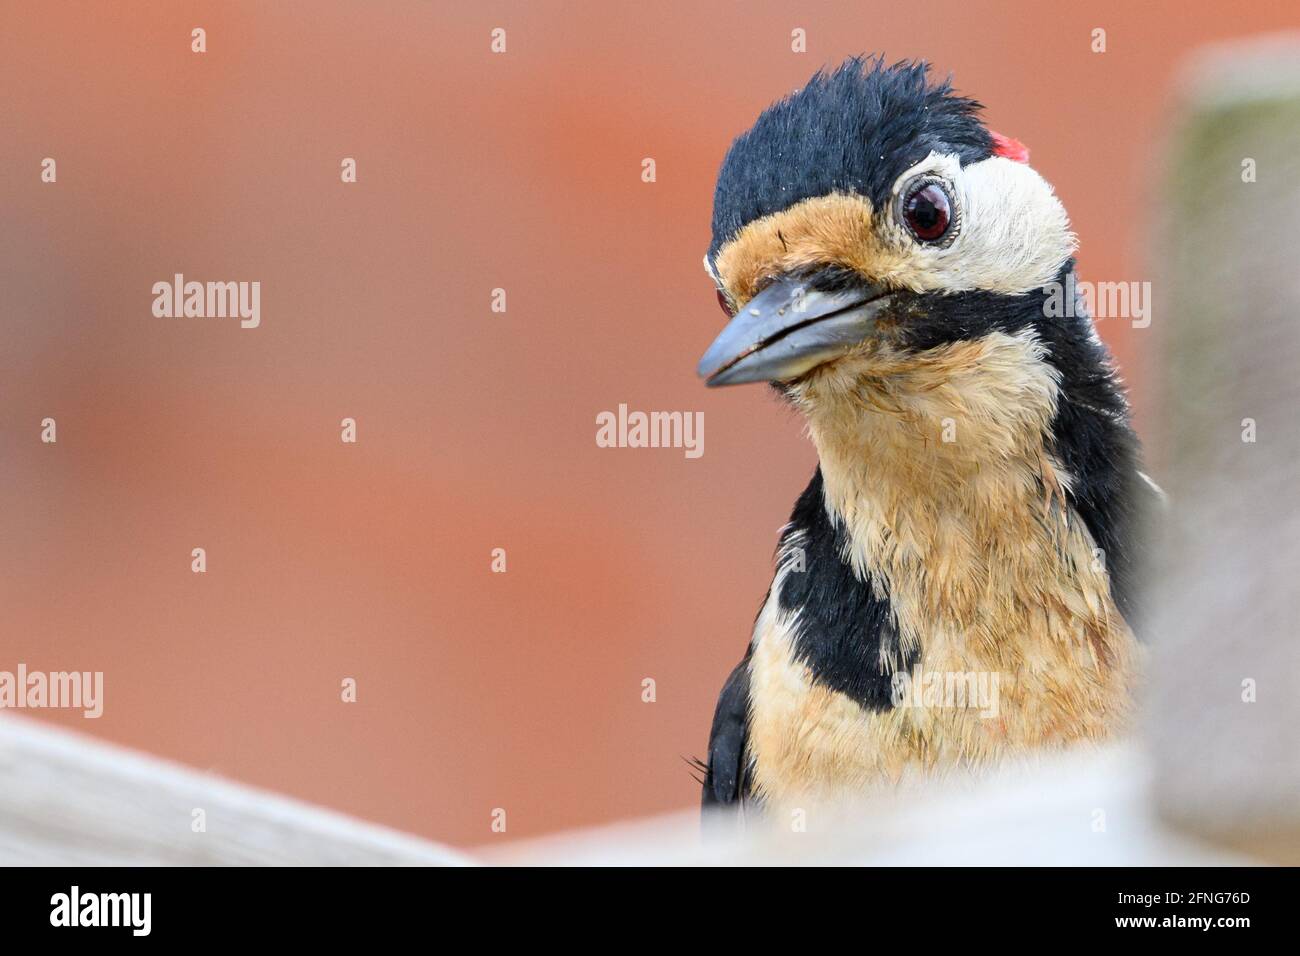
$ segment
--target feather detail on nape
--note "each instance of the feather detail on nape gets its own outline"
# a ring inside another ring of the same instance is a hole
[[[1029,151],[1027,147],[1018,140],[990,130],[990,135],[994,143],[993,154],[1021,163],[1028,163]]]

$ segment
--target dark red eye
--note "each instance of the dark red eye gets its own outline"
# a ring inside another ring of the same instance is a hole
[[[734,316],[734,312],[728,302],[727,298],[721,290],[717,290],[716,294],[718,303],[724,312],[729,318]]]
[[[952,214],[952,204],[946,191],[939,182],[929,181],[920,184],[907,194],[903,206],[903,213],[907,226],[920,241],[933,242],[943,238],[950,228]]]

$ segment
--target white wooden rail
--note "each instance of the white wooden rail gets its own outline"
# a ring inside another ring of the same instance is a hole
[[[810,810],[806,832],[778,822],[735,839],[703,839],[696,811],[542,839],[487,846],[465,853],[23,718],[0,714],[0,865],[454,865],[478,862],[513,865],[990,864],[1089,864],[1217,863],[1242,861],[1168,830],[1155,817],[1148,800],[1146,764],[1138,752],[1126,747],[1054,758],[981,781],[959,781],[871,801],[824,817]],[[205,832],[191,828],[196,808],[205,811]]]
[[[298,864],[450,865],[470,862],[467,857],[435,844],[264,791],[12,715],[0,714],[0,865],[169,865]],[[194,832],[195,810],[204,811],[204,832]]]
[[[1149,798],[1147,764],[1140,751],[1127,745],[1099,751],[1080,751],[1013,768],[986,779],[953,780],[866,801],[857,806],[829,811],[809,809],[804,832],[796,829],[791,820],[776,820],[737,839],[703,839],[697,812],[608,827],[482,852],[488,862],[530,865],[726,865],[947,866],[978,865],[1089,866],[1250,864],[1253,860],[1211,847],[1170,829],[1158,819]]]

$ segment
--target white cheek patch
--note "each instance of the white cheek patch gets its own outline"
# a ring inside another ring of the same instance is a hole
[[[891,226],[888,239],[910,249],[907,266],[893,278],[918,291],[957,291],[982,290],[1005,294],[1018,294],[1040,289],[1056,279],[1062,266],[1076,250],[1076,240],[1064,209],[1048,183],[1028,165],[997,156],[960,168],[956,157],[932,155],[902,176],[895,187],[896,191],[920,172],[934,173],[953,183],[958,193],[960,222],[957,238],[946,248],[920,245],[896,223]]]

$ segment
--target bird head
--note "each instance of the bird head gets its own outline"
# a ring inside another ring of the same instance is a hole
[[[1075,243],[1065,211],[1047,183],[1028,164],[1024,146],[987,129],[978,116],[980,104],[954,93],[949,82],[931,83],[924,63],[885,64],[878,58],[853,58],[832,72],[817,73],[805,87],[770,107],[731,145],[718,176],[706,266],[730,321],[705,353],[698,370],[710,386],[769,381],[796,400],[821,384],[824,395],[834,383],[856,392],[863,376],[885,376],[903,363],[912,370],[932,360],[936,376],[952,365],[943,348],[997,333],[1013,337],[1043,320],[1043,289],[1071,268]]]

